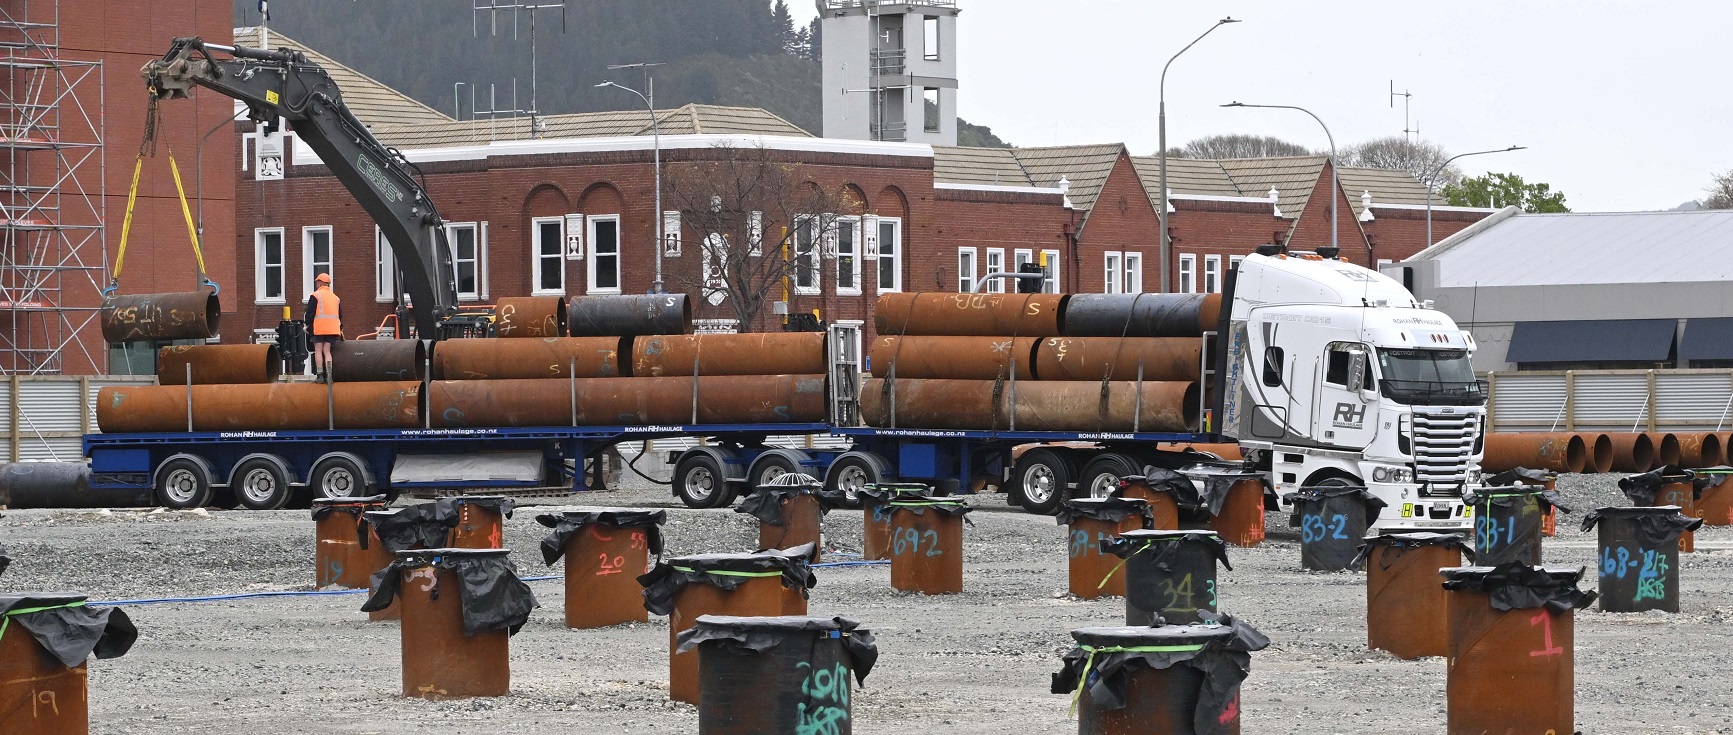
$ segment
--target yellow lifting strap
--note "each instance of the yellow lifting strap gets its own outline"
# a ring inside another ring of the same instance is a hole
[[[157,102],[153,95],[147,114],[145,137],[135,162],[118,249],[109,287],[103,291],[107,294],[117,289],[124,263],[130,232],[134,217],[138,190],[143,164],[147,154],[154,154],[155,130],[158,113]],[[186,196],[183,183],[172,148],[168,146],[168,160],[197,266],[201,286],[207,285],[219,290],[218,285],[209,280],[196,224]]]

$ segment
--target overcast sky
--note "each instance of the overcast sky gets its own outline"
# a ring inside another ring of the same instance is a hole
[[[1733,3],[1576,0],[1430,3],[1347,0],[1278,0],[1198,3],[1173,0],[959,0],[959,115],[1020,146],[1124,141],[1136,155],[1157,150],[1157,80],[1166,59],[1224,15],[1245,21],[1218,29],[1174,63],[1167,82],[1169,144],[1218,133],[1270,134],[1319,149],[1328,146],[1320,126],[1300,112],[1218,108],[1230,101],[1306,106],[1329,125],[1339,147],[1404,130],[1402,100],[1390,105],[1389,85],[1412,92],[1411,113],[1423,136],[1455,153],[1523,145],[1530,150],[1464,158],[1456,162],[1466,173],[1513,172],[1563,191],[1573,212],[1668,209],[1702,196],[1712,173],[1733,169],[1733,99],[1725,86],[1733,25]],[[809,20],[816,11],[810,2],[791,0],[795,11]]]

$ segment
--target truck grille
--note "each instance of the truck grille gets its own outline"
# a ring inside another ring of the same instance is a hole
[[[1435,409],[1424,409],[1416,407],[1413,414],[1413,454],[1416,481],[1423,484],[1461,485],[1466,482],[1478,421],[1476,415],[1444,414]]]

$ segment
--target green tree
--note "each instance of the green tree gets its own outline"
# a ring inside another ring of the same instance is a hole
[[[1484,176],[1462,178],[1456,183],[1445,186],[1441,193],[1451,206],[1490,207],[1519,206],[1527,213],[1558,213],[1571,211],[1566,205],[1564,193],[1552,191],[1550,185],[1538,182],[1528,183],[1519,175],[1508,173],[1490,173]]]
[[[957,121],[958,135],[958,146],[971,147],[1010,148],[1014,146],[995,135],[988,126],[971,124],[959,117]]]

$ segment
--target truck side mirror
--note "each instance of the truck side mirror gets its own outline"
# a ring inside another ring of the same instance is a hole
[[[1368,368],[1365,352],[1354,351],[1349,353],[1349,362],[1347,368],[1347,377],[1346,384],[1351,390],[1360,391],[1365,390],[1366,372]]]

